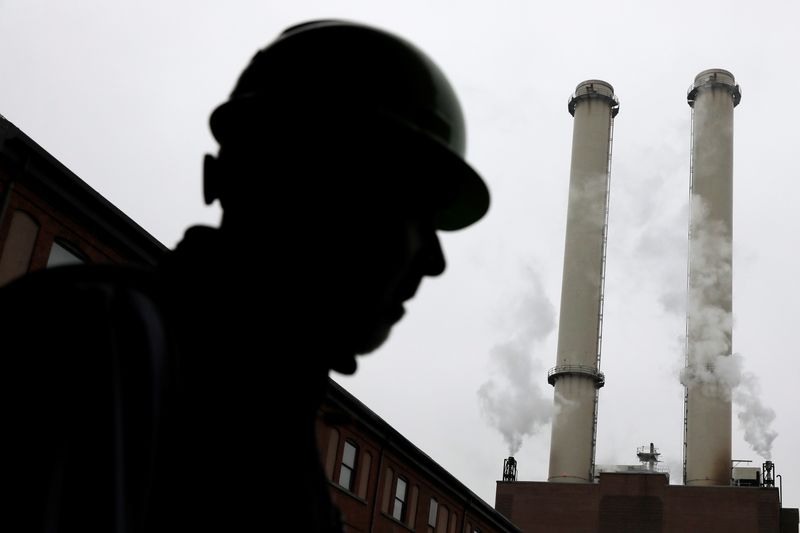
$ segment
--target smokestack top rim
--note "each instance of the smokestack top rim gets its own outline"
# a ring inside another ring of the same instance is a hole
[[[582,100],[592,98],[598,98],[607,101],[610,106],[612,117],[616,117],[619,111],[619,100],[614,93],[613,85],[605,81],[597,79],[590,79],[584,81],[577,85],[575,91],[570,97],[568,101],[568,111],[574,117],[576,103]]]
[[[734,75],[726,69],[714,68],[702,71],[695,77],[694,81],[687,91],[687,102],[693,109],[698,92],[702,89],[715,88],[721,88],[727,91],[732,97],[734,108],[741,102],[741,89],[736,83]]]
[[[583,81],[576,86],[575,94],[584,94],[590,91],[614,98],[614,88],[610,83],[599,79],[589,79]]]
[[[702,71],[695,76],[694,83],[694,87],[698,87],[704,85],[712,80],[718,83],[724,83],[732,86],[736,85],[735,78],[731,72],[727,70],[719,68],[710,68]]]

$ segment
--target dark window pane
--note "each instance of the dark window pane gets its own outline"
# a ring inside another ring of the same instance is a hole
[[[343,464],[340,471],[339,481],[339,485],[347,489],[348,490],[352,490],[352,472],[347,466]]]
[[[432,527],[436,527],[436,523],[438,512],[438,501],[432,498],[430,501],[429,515],[428,520],[428,525]]]
[[[397,482],[396,491],[396,498],[402,501],[405,501],[406,493],[406,482],[402,478],[398,478]]]
[[[356,453],[356,447],[349,442],[345,442],[342,463],[348,466],[353,469],[355,465]]]
[[[84,259],[72,251],[55,241],[52,245],[47,262],[47,266],[51,267],[63,265],[76,264],[85,263]]]
[[[396,499],[394,503],[393,511],[392,515],[397,521],[402,521],[403,517],[403,507],[404,505],[402,501]]]

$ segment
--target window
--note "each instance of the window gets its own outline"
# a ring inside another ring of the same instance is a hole
[[[79,252],[65,243],[55,241],[52,245],[47,262],[47,266],[50,267],[73,264],[78,264],[86,262]]]
[[[438,513],[438,503],[435,498],[431,498],[430,503],[428,521],[428,526],[435,529]]]
[[[356,463],[357,449],[356,445],[350,441],[345,441],[338,484],[349,491],[352,491],[355,478],[354,473]]]
[[[403,521],[405,517],[407,486],[407,481],[398,476],[396,483],[395,497],[392,512],[392,516],[399,521]]]

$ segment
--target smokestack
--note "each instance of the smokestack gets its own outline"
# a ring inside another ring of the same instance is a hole
[[[511,482],[516,481],[517,477],[517,463],[513,456],[511,456],[504,460],[503,481],[507,481]]]
[[[732,177],[733,155],[733,111],[742,96],[731,72],[719,69],[709,69],[697,75],[686,97],[692,109],[692,143],[690,181],[691,207],[687,328],[687,361],[684,373],[685,397],[684,484],[696,486],[729,485],[731,476],[731,393],[732,380],[725,377],[730,374],[732,290]]]
[[[607,219],[613,121],[619,110],[619,103],[610,84],[599,79],[581,82],[567,104],[574,119],[572,154],[557,356],[556,366],[548,372],[548,382],[554,386],[554,409],[548,482],[592,482],[594,466],[598,389],[604,385],[604,376],[599,370],[601,342]]]

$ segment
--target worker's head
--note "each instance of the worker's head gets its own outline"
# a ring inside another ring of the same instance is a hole
[[[425,54],[403,39],[372,27],[341,21],[315,21],[290,28],[255,56],[240,78],[229,100],[212,113],[211,130],[221,146],[218,156],[206,156],[205,193],[208,204],[219,198],[224,211],[222,228],[234,234],[289,235],[301,263],[308,265],[311,257],[318,261],[320,283],[337,294],[335,304],[346,310],[354,328],[347,350],[364,354],[379,345],[402,314],[402,302],[412,296],[423,275],[438,275],[445,267],[435,230],[460,229],[480,219],[489,207],[489,194],[483,181],[465,161],[465,126],[458,99],[441,71]],[[269,256],[271,241],[261,241]]]

